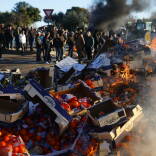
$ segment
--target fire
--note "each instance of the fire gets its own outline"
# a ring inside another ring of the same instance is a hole
[[[130,70],[130,66],[128,64],[124,64],[120,69],[120,77],[125,80],[132,80],[133,78],[133,74],[131,74]]]
[[[151,44],[147,46],[152,49],[154,51],[156,51],[156,38],[154,38],[151,43]]]
[[[98,147],[98,142],[96,140],[92,140],[90,145],[87,150],[87,156],[94,156],[97,151]]]

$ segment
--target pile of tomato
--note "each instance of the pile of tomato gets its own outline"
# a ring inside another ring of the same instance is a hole
[[[66,100],[62,98],[62,97],[66,95],[66,94],[62,95],[55,95],[55,98],[59,101],[60,101],[62,108],[63,108],[68,112],[69,112],[76,108],[76,109],[80,109],[80,110],[84,108],[88,108],[92,106],[89,99],[87,97],[81,98],[78,99],[77,97],[71,94],[72,98],[71,98],[67,100],[66,98]],[[69,95],[68,93],[67,95]]]
[[[10,155],[14,156],[18,156],[20,154],[22,156],[23,153],[23,156],[27,154],[27,150],[25,145],[19,136],[12,135],[12,134],[2,129],[0,132],[0,155],[2,156],[6,154],[6,153],[10,153]]]

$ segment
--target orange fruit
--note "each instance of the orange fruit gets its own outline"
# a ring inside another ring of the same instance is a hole
[[[6,146],[6,142],[5,141],[1,141],[0,144],[1,147],[5,147]]]
[[[19,147],[14,147],[13,150],[14,153],[19,153]]]
[[[4,137],[4,141],[7,142],[11,139],[10,138],[8,135]]]

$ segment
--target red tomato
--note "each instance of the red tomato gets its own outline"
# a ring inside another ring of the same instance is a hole
[[[6,146],[6,142],[5,141],[1,141],[0,144],[1,147],[5,147]]]
[[[11,139],[10,138],[8,135],[4,137],[4,141],[7,142]]]
[[[20,145],[19,148],[19,153],[23,153],[27,150],[26,149],[24,145]]]
[[[19,147],[14,147],[13,150],[14,153],[19,153]]]
[[[64,103],[61,104],[61,107],[65,109],[67,111],[71,111],[71,109],[69,104],[64,102]]]
[[[80,107],[80,103],[77,101],[73,101],[72,100],[71,105],[73,108],[77,108]]]

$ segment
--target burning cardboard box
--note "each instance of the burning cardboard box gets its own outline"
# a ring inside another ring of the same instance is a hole
[[[126,113],[124,109],[123,108],[119,108],[113,104],[112,100],[110,99],[107,100],[96,105],[89,109],[89,115],[92,120],[94,124],[95,125],[101,127],[108,126],[114,124],[118,122],[122,119],[126,119]]]
[[[138,106],[131,106],[126,108],[125,111],[126,115],[128,119],[128,120],[124,122],[122,122],[118,125],[115,125],[108,129],[105,129],[103,128],[95,130],[95,132],[91,132],[90,134],[96,138],[101,139],[99,140],[104,139],[114,141],[115,143],[116,144],[122,141],[123,138],[129,134],[141,119],[142,119],[143,115],[143,111],[141,106],[137,105]]]
[[[12,123],[22,118],[24,115],[28,110],[28,103],[25,99],[21,94],[0,94],[0,121],[8,123]]]

